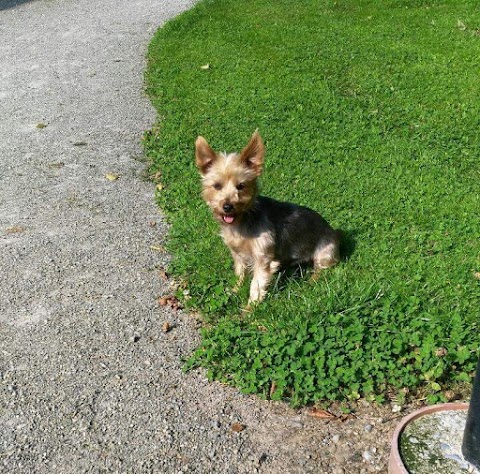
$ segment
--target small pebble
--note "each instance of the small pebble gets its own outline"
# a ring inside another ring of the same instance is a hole
[[[340,439],[340,436],[337,434],[335,435],[333,435],[331,439],[333,441],[331,442],[338,443]]]
[[[369,424],[366,424],[364,427],[364,431],[368,433],[372,432],[373,428],[373,425]]]
[[[454,453],[446,453],[445,456],[446,459],[450,459],[455,461],[460,464],[464,463],[463,462],[463,458],[458,454]]]
[[[168,333],[172,328],[172,325],[168,322],[164,322],[162,326],[162,330],[164,333]]]
[[[362,456],[365,461],[369,462],[373,459],[373,455],[371,451],[367,450],[362,453]]]
[[[447,443],[441,442],[439,444],[440,449],[444,452],[449,452],[451,451],[451,447]],[[411,437],[410,440],[411,442]]]
[[[231,426],[231,430],[234,432],[238,432],[236,433],[243,431],[246,427],[246,426],[238,422],[234,422]]]
[[[303,428],[303,424],[301,422],[293,421],[289,423],[290,427],[294,428],[299,429]]]

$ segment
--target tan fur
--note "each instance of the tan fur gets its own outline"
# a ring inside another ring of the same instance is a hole
[[[320,248],[315,252],[313,260],[314,264],[314,269],[319,270],[328,268],[334,265],[339,262],[340,258],[339,251],[339,244],[336,242]]]
[[[271,235],[266,232],[253,239],[247,239],[239,232],[234,228],[224,226],[220,232],[225,243],[230,249],[234,262],[235,272],[238,278],[235,288],[237,290],[242,283],[247,272],[253,273],[253,277],[250,289],[250,294],[249,303],[262,300],[266,293],[266,289],[274,273],[278,270],[280,263],[274,260],[274,243]]]
[[[196,163],[202,176],[202,183],[203,187],[202,196],[211,209],[216,219],[222,222],[223,206],[228,203],[234,206],[239,216],[250,208],[257,193],[257,186],[256,179],[262,171],[264,152],[264,146],[259,134],[255,132],[250,141],[240,154],[234,153],[228,154],[215,152],[203,137],[198,137],[196,141]],[[236,188],[241,184],[245,187],[240,191]]]
[[[250,169],[247,169],[240,163],[238,155],[230,155],[220,154],[210,166],[208,173],[204,176],[202,181],[203,187],[202,195],[205,201],[212,210],[215,216],[221,220],[222,210],[224,204],[229,203],[233,205],[238,209],[239,213],[245,211],[251,206],[253,199],[257,193],[256,176]],[[237,187],[241,182],[246,186],[240,193]],[[214,188],[217,184],[221,185],[221,189]]]

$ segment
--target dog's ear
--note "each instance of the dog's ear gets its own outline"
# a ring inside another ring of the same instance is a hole
[[[214,162],[217,158],[217,155],[205,139],[201,135],[196,139],[195,146],[195,151],[196,165],[203,176],[206,174]]]
[[[240,160],[244,165],[253,170],[256,176],[259,176],[262,172],[264,160],[265,148],[263,142],[257,128],[253,134],[249,142],[240,154]]]

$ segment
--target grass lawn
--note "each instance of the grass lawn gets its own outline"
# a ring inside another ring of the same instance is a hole
[[[185,303],[204,314],[203,343],[188,364],[206,366],[210,376],[266,398],[285,399],[295,404],[364,398],[369,400],[404,399],[407,393],[434,402],[451,397],[452,387],[471,380],[479,348],[480,268],[480,68],[480,7],[477,1],[365,0],[206,0],[161,28],[150,45],[146,77],[149,96],[159,112],[158,124],[145,137],[146,150],[163,185],[157,196],[172,225],[167,248],[175,255],[169,272],[184,282]],[[200,195],[199,177],[194,165],[194,141],[198,134],[206,137],[214,149],[230,151],[242,149],[257,126],[268,148],[261,193],[274,198],[291,201],[317,210],[335,227],[344,230],[343,261],[316,282],[309,281],[309,268],[294,269],[275,278],[267,298],[251,315],[240,314],[248,298],[248,281],[238,296],[229,291],[235,282],[230,255],[218,235],[218,229]]]

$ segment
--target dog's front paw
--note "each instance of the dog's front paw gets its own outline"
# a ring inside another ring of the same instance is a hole
[[[249,301],[245,307],[241,310],[243,314],[248,314],[252,313],[259,303],[259,301]]]
[[[239,279],[236,283],[231,290],[233,292],[231,293],[237,294],[240,290],[242,286],[243,282],[243,279]]]

